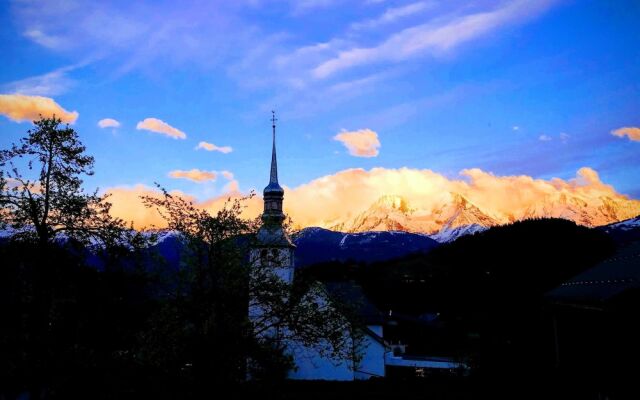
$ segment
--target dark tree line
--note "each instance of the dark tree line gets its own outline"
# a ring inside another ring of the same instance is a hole
[[[501,382],[507,379],[513,382],[549,382],[549,375],[554,374],[553,331],[545,295],[569,279],[614,254],[615,245],[609,236],[601,230],[588,228],[560,218],[522,221],[494,228],[479,234],[464,237],[424,254],[416,254],[393,260],[370,264],[332,263],[309,267],[304,273],[323,281],[354,280],[361,284],[368,295],[382,311],[403,315],[402,323],[385,331],[387,339],[400,338],[409,343],[411,353],[460,357],[474,367],[474,374],[479,374],[488,382]]]

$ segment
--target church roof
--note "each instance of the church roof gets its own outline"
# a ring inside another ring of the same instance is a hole
[[[284,191],[282,187],[277,183],[279,182],[270,182],[265,188],[263,192],[265,195],[271,193],[284,193]]]
[[[353,307],[356,314],[368,325],[380,325],[384,324],[386,320],[384,315],[369,299],[364,292],[362,286],[352,281],[344,282],[328,282],[324,283],[326,290],[333,296],[345,303]]]

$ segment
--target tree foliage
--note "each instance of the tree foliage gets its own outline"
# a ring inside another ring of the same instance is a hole
[[[14,237],[36,239],[41,245],[45,245],[61,235],[86,243],[93,239],[109,244],[117,241],[125,230],[125,222],[109,215],[111,204],[107,201],[108,195],[98,195],[97,189],[90,193],[85,192],[82,186],[84,177],[93,175],[94,157],[85,154],[86,147],[80,142],[77,132],[68,125],[61,127],[61,120],[55,117],[34,121],[34,128],[28,131],[28,135],[8,149],[0,151],[0,204],[3,223],[11,227],[15,233]]]
[[[195,345],[190,351],[173,351],[180,359],[171,361],[172,365],[193,368],[194,377],[202,376],[227,382],[244,380],[249,372],[253,377],[276,376],[284,377],[287,369],[294,367],[288,351],[288,344],[294,343],[314,348],[321,354],[337,362],[347,359],[358,361],[358,354],[354,350],[359,339],[349,307],[331,299],[317,282],[298,280],[288,284],[275,273],[281,265],[280,259],[265,264],[252,262],[249,253],[258,225],[258,220],[247,220],[241,217],[244,199],[228,201],[223,208],[213,215],[180,197],[174,196],[161,188],[162,197],[143,197],[146,205],[157,209],[166,220],[169,228],[179,233],[187,248],[182,284],[176,287],[168,300],[160,321],[179,321],[176,332],[168,333],[163,329],[155,333],[153,326],[148,333],[150,344],[159,339],[162,347],[187,341]],[[249,317],[249,309],[261,308],[260,314]],[[251,371],[246,370],[249,358],[254,362],[249,363]],[[158,353],[150,347],[147,354]],[[184,338],[180,340],[169,339],[173,336]]]
[[[3,225],[11,229],[13,241],[0,238],[0,312],[2,319],[0,334],[0,398],[28,397],[33,398],[67,397],[60,393],[90,380],[98,386],[124,371],[130,371],[137,338],[152,302],[146,294],[148,279],[136,251],[149,246],[144,236],[128,229],[121,220],[109,216],[110,203],[96,192],[86,193],[83,188],[83,178],[93,174],[93,157],[89,156],[74,130],[54,117],[34,121],[34,126],[19,143],[0,151],[0,218]],[[107,256],[101,259],[106,269],[101,272],[87,265],[88,254]],[[85,246],[97,242],[104,246]]]

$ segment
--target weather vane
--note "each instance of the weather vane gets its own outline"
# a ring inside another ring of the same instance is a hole
[[[271,123],[272,121],[272,126],[275,127],[275,124],[278,119],[275,116],[275,111],[272,110],[272,116]]]

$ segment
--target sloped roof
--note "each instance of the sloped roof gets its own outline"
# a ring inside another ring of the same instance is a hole
[[[368,299],[360,285],[352,281],[348,281],[344,282],[331,282],[323,283],[328,293],[345,303],[354,307],[354,310],[359,317],[362,318],[364,323],[371,325],[380,325],[384,323],[385,319],[383,313]]]
[[[574,277],[548,293],[547,297],[555,301],[581,303],[603,303],[608,301],[628,290],[640,288],[640,242],[634,242],[618,250],[615,256]]]

